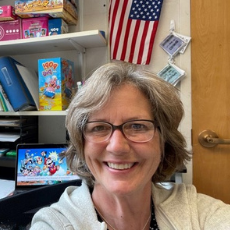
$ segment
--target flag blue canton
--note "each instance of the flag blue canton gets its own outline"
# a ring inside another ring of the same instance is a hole
[[[149,21],[155,21],[159,20],[161,8],[163,0],[133,0],[132,5],[130,11],[129,18],[131,19]]]

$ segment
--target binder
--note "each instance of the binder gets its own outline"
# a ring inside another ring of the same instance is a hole
[[[38,106],[38,82],[37,75],[30,70],[26,67],[9,56],[0,57],[0,83],[6,94],[14,111],[31,110],[37,110]]]

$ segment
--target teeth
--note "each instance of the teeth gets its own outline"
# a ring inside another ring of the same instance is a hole
[[[131,168],[133,165],[133,163],[119,164],[112,163],[108,163],[108,165],[110,168],[122,170]]]

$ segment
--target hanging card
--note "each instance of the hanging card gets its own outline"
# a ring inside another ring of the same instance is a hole
[[[185,71],[181,69],[175,65],[171,63],[170,63],[162,69],[157,75],[161,78],[175,86],[185,77]]]
[[[175,33],[170,33],[160,44],[161,48],[166,52],[167,52],[170,57],[170,58],[174,58],[179,52],[183,48],[187,45],[186,44],[184,40],[174,34]]]

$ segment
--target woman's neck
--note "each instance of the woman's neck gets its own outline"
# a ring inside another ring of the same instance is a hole
[[[139,229],[137,230],[143,229],[144,225],[149,226],[150,223],[147,222],[151,213],[151,186],[145,188],[141,191],[137,191],[129,194],[112,194],[101,186],[96,184],[93,191],[92,196],[93,201],[96,209],[103,220],[109,225],[109,229],[121,230],[126,229],[134,229],[132,230]],[[150,229],[146,227],[145,229]]]

